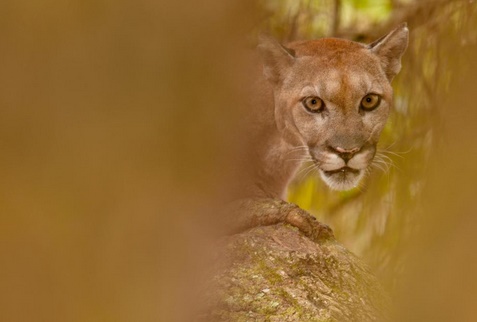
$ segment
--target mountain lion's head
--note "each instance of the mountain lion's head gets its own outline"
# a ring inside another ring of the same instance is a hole
[[[273,85],[275,122],[283,139],[297,149],[303,148],[319,169],[320,175],[327,185],[336,190],[345,190],[357,186],[375,155],[377,142],[391,109],[393,92],[390,83],[401,67],[401,58],[407,46],[409,33],[406,25],[404,23],[387,35],[368,45],[341,39],[324,39],[294,42],[284,46],[271,39],[263,37],[259,46],[264,60],[264,76]]]

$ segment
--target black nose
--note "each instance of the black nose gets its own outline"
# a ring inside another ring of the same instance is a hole
[[[343,160],[348,161],[358,152],[359,152],[361,148],[359,147],[357,147],[349,149],[345,149],[341,147],[336,147],[330,146],[330,149],[334,152],[338,154]]]

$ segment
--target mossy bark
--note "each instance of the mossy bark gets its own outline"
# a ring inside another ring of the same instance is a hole
[[[321,238],[311,238],[297,228],[285,223],[280,223],[267,226],[259,226],[222,239],[219,244],[221,264],[213,279],[213,288],[208,297],[209,311],[201,317],[203,321],[386,321],[387,296],[376,279],[362,261],[337,242],[327,226],[315,221],[315,225],[322,234]],[[255,206],[254,211],[257,216],[257,207],[271,208],[262,202],[261,206]]]

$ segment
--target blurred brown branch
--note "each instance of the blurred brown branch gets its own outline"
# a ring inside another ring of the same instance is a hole
[[[340,27],[341,18],[342,2],[341,0],[335,0],[334,5],[333,23],[332,32],[333,34],[337,34]]]

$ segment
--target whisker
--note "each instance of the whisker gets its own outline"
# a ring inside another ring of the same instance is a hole
[[[379,160],[383,161],[389,165],[390,166],[400,171],[401,172],[403,172],[403,170],[398,166],[396,164],[394,161],[394,160],[389,157],[378,152],[377,156],[376,154],[376,159]]]
[[[315,166],[314,163],[310,163],[310,164],[300,169],[296,175],[296,177],[298,176],[309,169]]]
[[[385,148],[379,148],[378,151],[381,152],[391,154],[397,156],[402,157],[402,154],[406,154],[410,153],[413,149],[415,147],[411,147],[406,151],[391,151],[389,146]]]
[[[386,168],[388,171],[390,167],[393,166],[393,163],[388,161],[384,159],[379,158],[375,158],[375,162],[379,163],[386,167]]]
[[[380,170],[384,173],[386,173],[387,172],[385,168],[378,163],[373,162],[371,165],[371,167],[372,167],[376,168]]]
[[[284,161],[300,161],[304,162],[309,161],[313,161],[313,160],[310,156],[309,158],[305,158],[291,159],[287,159]]]
[[[382,154],[383,155],[389,154],[387,155],[389,155],[398,157],[403,159],[405,158],[401,155],[395,152],[382,150],[378,152]]]
[[[378,159],[377,161],[386,166],[387,170],[388,170],[388,172],[391,167],[396,167],[397,169],[397,167],[393,162],[392,160],[386,161],[388,160],[382,159]]]
[[[300,171],[297,175],[298,177],[298,174],[299,176],[298,180],[301,181],[305,179],[311,171],[313,171],[316,167],[317,166],[313,163],[310,165],[309,165],[301,170]],[[300,173],[302,174],[300,175],[299,175]]]
[[[399,140],[395,140],[395,141],[383,149],[387,150],[393,147],[398,141]]]
[[[407,154],[411,152],[413,152],[411,151],[415,148],[414,147],[410,147],[408,150],[404,151],[390,151],[388,152],[392,152],[400,154]]]
[[[294,151],[300,150],[304,150],[308,151],[309,149],[309,147],[305,145],[301,146],[299,146],[290,148],[289,151],[289,152]]]
[[[284,156],[289,156],[294,157],[292,156],[299,157],[309,157],[310,155],[309,151],[304,149],[302,150],[295,150],[287,151],[285,154],[284,152]]]
[[[360,181],[356,187],[357,189],[360,193],[364,193],[366,187],[364,186],[366,185],[363,179],[361,182]]]
[[[384,154],[380,153],[377,154],[380,158],[385,159],[391,162],[393,162],[393,160],[388,156]]]
[[[304,174],[302,179],[301,180],[305,179],[306,178],[310,175],[316,170],[317,170],[317,168],[314,164],[312,168],[311,166],[311,169],[310,169]]]

